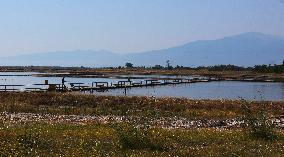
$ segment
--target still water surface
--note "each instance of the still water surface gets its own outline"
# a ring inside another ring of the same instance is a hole
[[[185,84],[162,86],[149,87],[135,88],[127,89],[126,95],[133,96],[145,96],[168,97],[181,97],[197,99],[239,99],[241,98],[249,100],[263,100],[284,101],[284,83],[258,82],[246,82],[224,81],[219,82],[211,82],[201,83]],[[44,83],[44,80],[48,80],[50,84],[51,83],[60,84],[62,77],[46,77],[24,76],[3,76],[6,75],[24,75],[37,74],[35,73],[0,73],[0,85],[9,84],[13,84],[26,85],[23,87],[19,87],[22,91],[25,88],[32,88],[36,87],[47,88],[46,86],[36,86],[32,84],[37,84]],[[86,85],[91,86],[92,82],[99,81],[113,83],[124,79],[108,78],[66,78],[67,83],[83,83]],[[107,92],[96,92],[93,94],[106,95],[125,95],[125,89],[116,89],[114,90],[110,90]],[[143,79],[136,79],[135,82],[139,82]]]
[[[212,82],[202,83],[184,84],[152,87],[134,88],[128,89],[126,92],[127,95],[134,96],[146,96],[167,97],[182,97],[196,99],[235,99],[258,100],[263,100],[280,101],[284,101],[284,83],[277,83],[255,82],[247,82],[225,81],[219,82]],[[125,95],[124,90],[120,89],[115,89],[105,93],[98,93],[104,95]]]

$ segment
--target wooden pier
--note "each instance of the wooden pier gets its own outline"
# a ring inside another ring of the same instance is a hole
[[[32,92],[56,92],[77,91],[86,91],[95,92],[93,91],[103,92],[108,90],[117,89],[137,88],[140,87],[148,87],[172,85],[181,84],[186,84],[200,82],[208,82],[212,80],[210,79],[199,79],[195,78],[191,79],[175,78],[159,78],[155,79],[147,79],[142,81],[136,82],[129,79],[127,80],[123,80],[116,82],[118,83],[108,82],[93,82],[89,83],[92,85],[86,85],[85,83],[77,82],[68,83],[67,85],[63,84],[49,84],[47,80],[45,80],[45,83],[41,84],[33,84],[33,87],[29,87],[21,88],[21,91]],[[20,91],[19,87],[23,87],[26,85],[0,85],[0,91],[4,92],[15,91]]]
[[[17,87],[22,87],[25,85],[0,85],[0,92],[16,91],[20,91],[21,90]]]
[[[150,80],[145,80],[140,82],[126,81],[118,81],[118,83],[99,82],[92,82],[92,87],[84,86],[84,88],[78,89],[71,88],[70,90],[73,91],[105,91],[115,89],[125,89],[129,88],[146,87],[164,86],[168,85],[185,84],[187,84],[201,82],[208,82],[211,80],[207,79],[194,80],[190,79],[176,79],[172,80],[164,79],[148,79]]]

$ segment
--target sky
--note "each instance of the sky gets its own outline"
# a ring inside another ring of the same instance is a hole
[[[184,44],[193,41],[215,39],[246,32],[260,32],[268,34],[284,36],[284,0],[0,0],[0,56],[10,56],[31,53],[35,53],[85,49],[100,50],[107,50],[119,53],[126,53],[139,52],[167,48]]]

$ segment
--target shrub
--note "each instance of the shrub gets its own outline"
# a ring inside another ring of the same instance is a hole
[[[265,104],[260,104],[258,108],[252,108],[249,102],[245,101],[242,102],[244,102],[242,107],[243,111],[243,120],[245,125],[249,130],[250,134],[253,138],[267,140],[275,140],[277,137],[274,123],[273,123],[268,115],[267,111],[265,107]]]
[[[122,123],[118,124],[120,125],[115,125],[114,123],[114,129],[115,129],[120,142],[123,149],[128,149],[137,150],[146,149],[162,151],[166,149],[161,146],[156,144],[152,142],[150,138],[149,131],[150,130],[148,127],[140,126],[136,126],[132,124]]]

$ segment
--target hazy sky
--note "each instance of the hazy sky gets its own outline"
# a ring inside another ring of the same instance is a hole
[[[92,49],[97,50],[104,49],[117,52],[136,52],[170,47],[180,45],[192,41],[204,39],[215,39],[230,35],[251,31],[284,36],[284,0],[0,0],[0,56],[7,56],[28,53],[83,49]]]

